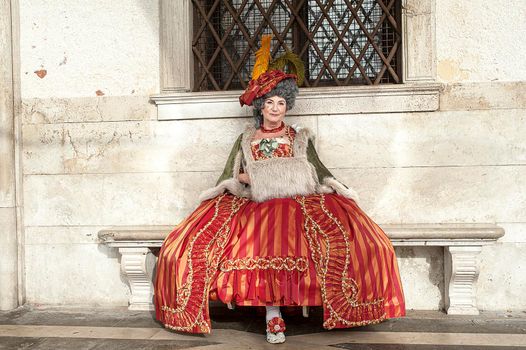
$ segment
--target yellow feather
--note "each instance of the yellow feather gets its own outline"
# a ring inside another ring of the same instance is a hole
[[[268,70],[270,59],[270,47],[272,35],[263,35],[261,41],[261,45],[260,49],[256,52],[255,57],[256,55],[256,61],[254,66],[252,75],[252,79],[257,79],[260,75],[264,73]]]

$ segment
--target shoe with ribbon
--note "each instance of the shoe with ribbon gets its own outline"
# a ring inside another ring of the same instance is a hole
[[[268,321],[267,323],[266,334],[267,332],[266,338],[269,343],[273,344],[277,344],[285,342],[285,335],[284,333],[286,329],[284,320],[280,317],[275,317]]]

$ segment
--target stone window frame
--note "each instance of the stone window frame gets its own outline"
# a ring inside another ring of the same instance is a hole
[[[403,83],[372,86],[358,86],[301,88],[295,107],[290,114],[297,116],[366,113],[421,112],[438,110],[441,84],[436,82],[436,47],[435,32],[436,0],[402,0],[402,31]],[[238,100],[241,91],[220,91],[192,92],[193,76],[193,62],[191,41],[193,33],[191,0],[160,0],[160,94],[149,96],[158,106],[157,120],[210,119],[252,116],[251,107],[240,107]]]

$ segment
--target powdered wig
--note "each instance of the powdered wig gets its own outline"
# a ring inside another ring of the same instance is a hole
[[[253,113],[255,121],[255,127],[258,128],[262,125],[263,121],[263,116],[261,110],[263,108],[265,100],[272,97],[277,96],[284,98],[286,101],[286,105],[287,111],[294,107],[296,97],[299,91],[296,83],[294,79],[289,78],[281,81],[277,84],[275,88],[265,95],[259,98],[253,100]]]

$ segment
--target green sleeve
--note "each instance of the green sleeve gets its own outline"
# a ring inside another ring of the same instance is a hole
[[[223,181],[230,178],[233,178],[233,169],[236,156],[241,147],[242,135],[244,134],[240,134],[240,135],[237,139],[231,151],[225,166],[222,174],[219,178],[216,183],[216,186]]]
[[[331,173],[324,165],[319,158],[314,146],[312,140],[308,140],[307,154],[307,158],[310,163],[315,167],[319,182],[322,183],[324,178],[329,177],[334,177]]]

